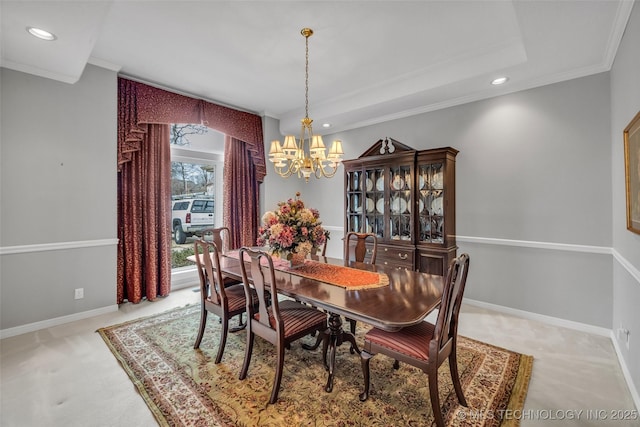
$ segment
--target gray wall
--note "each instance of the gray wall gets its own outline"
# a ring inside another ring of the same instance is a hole
[[[347,158],[357,157],[380,138],[388,136],[417,149],[451,146],[461,151],[457,157],[457,228],[460,250],[470,252],[472,266],[466,296],[471,299],[605,328],[612,327],[611,186],[611,174],[609,73],[596,75],[345,132],[328,137],[327,141],[338,138],[343,140]],[[319,208],[326,225],[343,226],[343,179],[308,183],[298,183],[308,204]],[[266,187],[272,197],[285,197],[282,188]]]
[[[640,303],[640,235],[626,230],[626,209],[624,169],[623,130],[640,110],[640,50],[637,45],[640,40],[640,5],[637,1],[634,7],[621,44],[618,50],[611,72],[611,95],[612,117],[611,135],[612,167],[613,219],[612,226],[614,255],[615,255],[613,283],[613,325],[620,352],[626,363],[635,384],[640,386],[640,311],[637,307]],[[616,332],[621,326],[631,331],[629,350]]]
[[[78,83],[71,85],[1,68],[1,164],[0,249],[0,326],[2,330],[99,309],[116,307],[116,151],[117,73],[89,65]],[[84,288],[84,299],[74,300],[75,288]]]

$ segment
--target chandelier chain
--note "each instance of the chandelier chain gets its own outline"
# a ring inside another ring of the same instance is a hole
[[[305,117],[309,118],[308,108],[308,104],[309,104],[308,100],[309,84],[308,85],[309,77],[309,46],[308,48],[309,35],[305,35]]]

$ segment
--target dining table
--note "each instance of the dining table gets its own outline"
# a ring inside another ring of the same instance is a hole
[[[277,292],[285,296],[321,309],[328,313],[327,331],[328,339],[328,348],[323,345],[329,354],[329,361],[324,363],[329,372],[325,390],[330,393],[333,388],[336,349],[344,342],[350,343],[355,351],[360,354],[354,335],[342,327],[342,317],[361,322],[388,331],[396,331],[424,320],[440,304],[444,279],[440,276],[392,266],[371,264],[315,255],[309,255],[302,267],[292,268],[285,263],[279,263],[274,258],[274,264]],[[229,251],[220,257],[220,267],[222,275],[242,281],[242,275],[238,251]],[[187,258],[195,263],[196,254]],[[250,269],[247,269],[248,279],[251,283]]]

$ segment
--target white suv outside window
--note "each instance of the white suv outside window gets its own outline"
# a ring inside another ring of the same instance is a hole
[[[174,234],[174,239],[177,244],[184,244],[187,238],[196,235],[200,235],[201,231],[205,229],[214,227],[214,200],[213,196],[199,196],[197,197],[182,198],[173,201],[172,210],[172,227]]]

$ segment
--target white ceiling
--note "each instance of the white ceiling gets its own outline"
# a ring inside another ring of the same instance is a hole
[[[72,84],[80,78],[87,62],[120,71],[123,75],[237,108],[281,119],[281,133],[298,133],[304,112],[304,76],[305,44],[300,29],[308,26],[316,32],[309,40],[309,112],[318,133],[335,132],[609,70],[633,5],[633,0],[465,1],[133,1],[122,0],[60,1],[0,0],[1,12],[2,66]],[[24,28],[33,25],[55,33],[59,39],[51,43],[35,39]],[[510,82],[497,88],[488,84],[494,77],[508,74]],[[329,131],[320,129],[323,122],[333,123]]]

